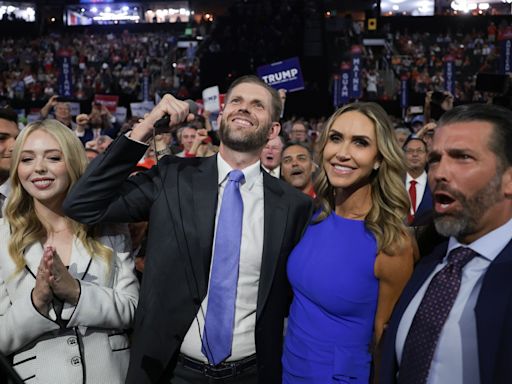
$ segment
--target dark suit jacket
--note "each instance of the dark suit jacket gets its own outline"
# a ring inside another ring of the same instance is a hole
[[[147,147],[120,136],[104,154],[96,158],[69,194],[64,204],[66,213],[76,220],[90,224],[102,221],[120,222],[149,220],[149,229],[145,268],[135,326],[134,339],[127,382],[139,384],[167,382],[176,362],[177,355],[184,337],[192,323],[207,292],[218,191],[217,156],[206,158],[189,158],[163,157],[159,166],[126,180],[134,165],[144,154]],[[257,305],[255,337],[259,380],[261,384],[280,383],[283,323],[289,304],[286,264],[288,254],[299,240],[311,214],[311,200],[305,195],[283,182],[263,172],[264,194],[264,242]]]
[[[475,308],[477,331],[478,353],[481,384],[508,384],[512,383],[512,272],[512,241],[510,241],[504,249],[490,265],[485,274]],[[445,255],[448,243],[446,242],[437,247],[430,255],[422,259],[417,266],[411,279],[404,290],[396,305],[385,334],[380,374],[380,384],[389,384],[397,382],[396,377],[398,370],[398,364],[395,352],[395,341],[399,323],[406,308],[426,279]]]
[[[414,216],[413,222],[409,225],[416,227],[417,226],[423,226],[427,224],[432,221],[432,215],[433,203],[432,194],[428,182],[427,182],[424,193],[422,199]]]

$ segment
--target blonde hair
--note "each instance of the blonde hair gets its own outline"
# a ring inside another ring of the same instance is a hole
[[[56,120],[48,119],[29,124],[20,134],[15,143],[12,156],[12,164],[10,173],[11,191],[5,210],[5,217],[10,226],[11,232],[8,245],[8,251],[16,266],[15,274],[19,273],[25,266],[24,252],[31,245],[43,239],[47,234],[45,228],[37,216],[34,207],[33,199],[21,185],[17,171],[21,155],[21,151],[28,137],[34,132],[40,130],[50,134],[57,141],[60,146],[70,181],[69,190],[84,172],[87,166],[87,160],[83,145],[70,129]],[[113,251],[97,240],[97,228],[93,227],[90,228],[67,217],[76,236],[83,244],[92,257],[99,256],[105,259],[106,263],[110,265]]]
[[[380,164],[379,169],[373,172],[370,178],[372,206],[365,218],[365,225],[373,233],[377,240],[378,250],[390,254],[397,252],[404,246],[407,233],[404,219],[410,207],[410,203],[403,182],[403,178],[406,172],[403,157],[403,152],[400,148],[395,136],[390,119],[382,107],[375,103],[370,102],[366,103],[361,102],[349,104],[337,110],[328,120],[318,142],[318,164],[323,165],[323,152],[327,142],[330,130],[336,119],[343,114],[350,111],[356,111],[368,117],[374,125]],[[335,208],[335,188],[330,184],[324,168],[321,166],[314,187],[317,194],[317,202],[320,212],[316,219],[316,223],[324,220]]]

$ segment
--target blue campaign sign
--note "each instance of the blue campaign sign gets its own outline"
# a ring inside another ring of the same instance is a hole
[[[455,67],[453,57],[449,56],[448,55],[445,59],[444,66],[444,79],[445,83],[444,84],[445,90],[450,92],[452,94],[456,93],[455,92]]]
[[[401,108],[407,108],[409,105],[409,94],[408,81],[408,77],[406,76],[402,76],[400,80],[400,104]]]
[[[72,70],[71,57],[67,56],[60,56],[59,59],[60,72],[58,77],[59,93],[60,96],[68,97],[72,97]]]
[[[262,66],[257,68],[257,75],[269,85],[277,89],[285,89],[289,92],[297,91],[304,89],[304,83],[299,60],[296,56],[289,59]]]
[[[507,40],[503,40],[501,43],[501,74],[507,74],[512,72],[512,40],[508,39]]]

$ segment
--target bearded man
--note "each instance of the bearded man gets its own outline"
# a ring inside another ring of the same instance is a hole
[[[119,137],[102,155],[95,159],[70,193],[65,203],[66,213],[76,220],[90,224],[102,221],[131,222],[149,221],[148,245],[139,305],[137,312],[127,383],[209,383],[215,377],[222,382],[264,384],[281,382],[281,360],[283,324],[289,304],[286,262],[289,253],[299,240],[311,213],[312,205],[309,198],[284,182],[269,175],[260,166],[260,155],[265,144],[279,134],[281,101],[276,91],[255,76],[245,76],[235,81],[227,92],[225,106],[219,117],[219,133],[221,141],[218,155],[207,158],[192,158],[164,157],[150,170],[128,179],[130,173],[147,148],[146,142],[151,138],[155,124],[167,114],[171,128],[190,118],[188,104],[168,94],[128,135]]]

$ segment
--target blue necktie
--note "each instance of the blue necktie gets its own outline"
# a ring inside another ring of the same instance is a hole
[[[244,180],[244,174],[239,170],[233,170],[228,175],[228,179],[223,196],[217,226],[216,236],[208,297],[208,304],[202,341],[202,352],[211,364],[217,365],[231,355],[231,350],[233,334],[236,295],[239,270],[240,246],[242,231],[243,204],[240,192],[240,182]]]

